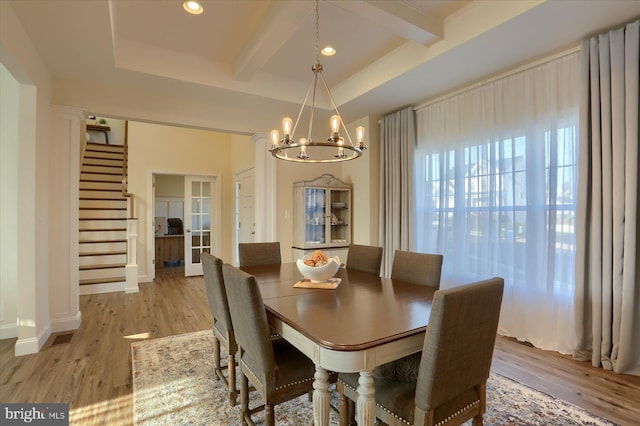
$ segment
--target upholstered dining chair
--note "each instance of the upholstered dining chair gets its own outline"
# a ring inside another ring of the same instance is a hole
[[[274,406],[278,404],[312,391],[315,367],[311,360],[282,338],[271,338],[263,300],[255,277],[229,264],[223,264],[223,274],[230,311],[240,355],[239,368],[241,372],[240,395],[241,424],[254,424],[251,415],[264,409],[265,425],[275,425]],[[248,394],[249,380],[265,401],[264,406],[249,408]]]
[[[258,243],[238,243],[239,259],[239,267],[247,266],[260,265],[277,264],[281,263],[280,242],[262,242]]]
[[[435,288],[439,288],[443,260],[443,256],[439,254],[427,254],[408,251],[395,250],[392,266],[391,278],[407,282],[429,286]]]
[[[227,391],[229,402],[233,407],[236,403],[237,394],[235,365],[236,365],[235,355],[237,351],[237,347],[229,310],[222,270],[222,260],[208,253],[202,253],[201,259],[208,301],[213,321],[213,344],[214,370],[216,375],[223,383]],[[223,374],[220,356],[221,352],[220,347],[221,342],[226,349],[228,354],[227,360],[228,380]]]
[[[374,375],[376,417],[390,425],[421,425],[450,424],[459,425],[473,418],[473,425],[481,425],[486,408],[486,382],[489,376],[499,317],[504,285],[503,278],[494,278],[463,286],[437,291],[434,297],[418,370],[417,378],[378,378]],[[347,424],[346,398],[356,401],[359,374],[339,374],[337,388],[340,394],[340,425]]]
[[[381,266],[383,251],[383,247],[370,246],[366,245],[350,244],[348,250],[346,262],[346,269],[372,273],[379,275]]]

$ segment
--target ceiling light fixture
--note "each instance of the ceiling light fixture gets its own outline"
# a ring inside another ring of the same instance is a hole
[[[332,46],[325,46],[321,51],[321,53],[325,56],[331,56],[335,55],[336,51]]]
[[[203,6],[197,1],[192,0],[188,0],[183,2],[183,7],[186,12],[197,15],[203,13]]]
[[[316,32],[315,37],[315,62],[312,68],[314,75],[310,86],[304,99],[294,125],[291,118],[285,117],[282,121],[282,139],[278,130],[272,130],[270,135],[272,143],[270,150],[273,156],[282,160],[309,163],[330,163],[350,160],[360,157],[363,153],[365,128],[361,126],[356,127],[356,144],[353,143],[340,114],[322,73],[323,68],[319,60],[319,0],[316,0],[315,15]],[[331,134],[327,141],[314,141],[311,136],[315,109],[315,100],[318,76],[322,82],[330,100],[335,113],[330,119]],[[302,137],[296,143],[294,135],[311,93],[310,116],[307,137]],[[340,133],[342,128],[347,138],[347,143]]]

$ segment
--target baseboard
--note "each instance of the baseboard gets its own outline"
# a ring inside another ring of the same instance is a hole
[[[153,279],[150,278],[148,274],[144,274],[146,275],[139,275],[138,278],[138,282],[140,283],[144,283],[153,282]]]
[[[0,340],[12,338],[16,338],[18,336],[17,331],[17,324],[13,323],[15,324],[9,324],[1,325],[0,328]]]
[[[15,345],[15,356],[19,356],[33,354],[38,353],[51,334],[51,324],[49,323],[42,331],[37,337],[38,338],[34,337],[22,339],[18,339]]]
[[[79,329],[81,322],[81,313],[82,312],[78,311],[75,316],[72,316],[64,318],[56,319],[51,322],[51,326],[52,332],[60,332]]]

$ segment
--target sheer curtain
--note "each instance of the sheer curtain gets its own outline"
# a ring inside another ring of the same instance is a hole
[[[415,115],[412,107],[408,107],[398,111],[382,116],[380,134],[381,143],[380,152],[380,239],[381,245],[384,249],[381,273],[384,277],[390,275],[393,256],[396,249],[409,250],[411,246],[411,216],[412,192],[413,184],[410,171],[416,142],[415,123]]]
[[[415,244],[417,251],[443,253],[444,259],[441,287],[445,288],[495,276],[505,278],[505,290],[498,333],[532,343],[539,348],[571,353],[574,342],[575,216],[576,210],[578,139],[578,52],[573,52],[471,89],[416,111],[417,141],[415,160]]]
[[[640,22],[636,21],[622,28],[591,38],[583,43],[582,81],[583,99],[581,121],[580,188],[578,226],[579,243],[577,256],[576,293],[576,320],[578,340],[574,354],[575,359],[591,360],[594,366],[600,366],[621,373],[640,375],[640,250],[638,200],[640,194],[638,174],[639,160],[639,106]]]

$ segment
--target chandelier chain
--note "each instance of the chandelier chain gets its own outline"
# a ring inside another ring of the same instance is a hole
[[[316,0],[315,11],[315,28],[316,32],[315,33],[315,64],[319,63],[319,0]]]

